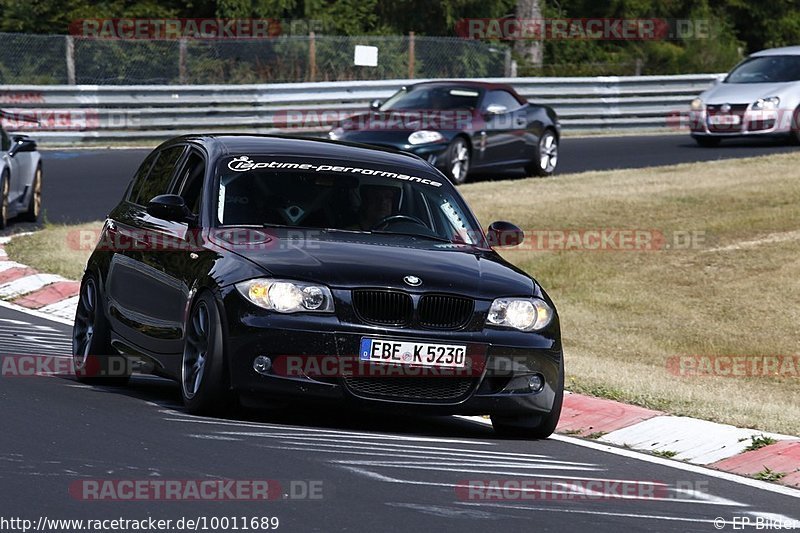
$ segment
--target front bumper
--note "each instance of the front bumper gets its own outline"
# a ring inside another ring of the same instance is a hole
[[[714,123],[715,117],[721,113],[710,113],[706,111],[689,111],[689,128],[692,136],[702,136],[724,138],[759,136],[770,137],[782,137],[793,133],[796,128],[794,125],[795,121],[794,110],[782,109],[759,111],[752,110],[748,108],[743,110],[735,110],[720,119],[722,123]]]
[[[232,388],[248,403],[342,401],[360,406],[392,410],[408,410],[427,414],[500,415],[546,414],[551,410],[556,396],[563,386],[563,363],[557,320],[542,334],[488,328],[478,331],[438,331],[381,327],[343,321],[334,315],[308,314],[283,315],[262,310],[246,302],[237,293],[230,293],[224,299],[227,327],[227,352]],[[468,370],[452,374],[431,376],[405,373],[410,367],[358,363],[358,352],[362,337],[467,345]],[[538,392],[522,391],[514,378],[538,373],[544,380],[544,387]],[[266,375],[256,372],[252,363],[257,356],[268,356],[274,364]],[[334,291],[335,300],[348,299],[348,291]],[[443,390],[460,392],[438,397]],[[476,301],[476,312],[480,312],[481,302]]]

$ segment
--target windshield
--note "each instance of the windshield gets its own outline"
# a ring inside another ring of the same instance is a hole
[[[387,100],[381,107],[380,111],[411,110],[419,109],[438,110],[473,109],[477,107],[481,92],[473,88],[452,86],[418,86],[408,89],[404,88]]]
[[[458,244],[480,244],[484,239],[479,227],[454,189],[441,178],[431,175],[412,176],[384,168],[351,166],[358,163],[341,161],[293,160],[279,158],[238,156],[222,159],[218,165],[219,183],[216,213],[217,223],[223,226],[279,226],[308,229],[346,231],[402,235]]]
[[[733,69],[727,77],[724,83],[774,83],[800,81],[800,56],[763,56],[748,59]]]

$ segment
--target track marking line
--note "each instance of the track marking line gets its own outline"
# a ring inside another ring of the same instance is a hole
[[[408,485],[434,486],[439,487],[465,488],[470,489],[469,484],[413,480],[395,478],[360,468],[354,467],[341,467],[356,474],[364,476],[377,481]],[[624,495],[606,495],[606,499],[618,499],[622,500],[629,499],[653,501],[660,501],[674,503],[690,503],[702,505],[714,505],[745,508],[750,506],[743,503],[721,498],[717,501],[713,500],[714,496],[707,500],[700,500],[673,498],[665,498],[651,497],[643,498],[639,496],[622,494]],[[545,492],[557,494],[574,494],[569,492],[557,491],[538,490],[537,492]],[[487,505],[482,503],[474,503],[458,502],[458,503],[470,505]],[[583,478],[589,481],[593,481],[599,478]],[[586,495],[585,491],[573,495]],[[528,489],[520,489],[520,492],[524,491],[531,491]],[[541,477],[550,478],[547,476],[539,476]]]

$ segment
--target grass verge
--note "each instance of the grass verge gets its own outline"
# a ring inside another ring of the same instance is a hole
[[[81,242],[81,235],[85,235],[89,238],[98,236],[103,224],[102,222],[95,222],[72,226],[47,223],[41,230],[31,234],[13,239],[5,247],[10,259],[32,267],[39,271],[48,273],[57,274],[69,279],[78,280],[82,277],[83,271],[91,252],[91,246]]]
[[[664,236],[663,246],[653,251],[599,251],[582,248],[566,251],[531,250],[529,246],[501,252],[508,260],[532,274],[553,297],[560,311],[567,367],[567,385],[571,390],[689,416],[756,429],[800,435],[800,418],[796,416],[800,368],[789,376],[682,376],[671,363],[678,356],[764,356],[797,354],[800,335],[800,262],[796,261],[800,238],[800,181],[797,175],[800,155],[784,154],[764,157],[631,170],[592,172],[539,179],[491,181],[469,184],[460,189],[484,225],[498,219],[513,221],[526,230],[586,230],[621,229],[654,231]],[[12,259],[77,280],[80,276],[89,251],[70,249],[68,235],[76,229],[99,229],[98,223],[74,227],[48,225],[39,233],[12,241],[7,250]]]
[[[800,419],[796,415],[800,368],[781,377],[759,376],[683,376],[675,371],[674,358],[693,355],[711,361],[720,356],[761,356],[797,354],[800,335],[800,264],[797,260],[800,232],[797,206],[800,201],[800,181],[797,176],[800,154],[783,155],[632,170],[593,172],[542,179],[496,181],[471,184],[461,189],[484,225],[496,219],[510,220],[527,230],[643,229],[664,234],[664,247],[655,251],[596,251],[578,247],[572,251],[503,250],[505,258],[535,276],[555,300],[561,317],[569,389],[666,411],[740,426],[800,435]],[[697,236],[687,247],[686,235]]]

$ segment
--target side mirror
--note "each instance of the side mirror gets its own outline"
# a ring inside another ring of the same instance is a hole
[[[35,152],[37,149],[37,144],[33,139],[21,137],[15,137],[13,141],[12,145],[8,151],[8,157],[14,157],[17,153],[24,152]]]
[[[379,99],[375,99],[370,102],[370,107],[369,105],[370,110],[374,111],[378,111],[383,103],[383,101]]]
[[[167,194],[158,196],[149,201],[147,205],[147,213],[156,218],[168,221],[177,222],[192,222],[194,217],[186,205],[183,198],[178,195]]]
[[[495,221],[489,227],[487,233],[487,238],[491,247],[513,247],[522,243],[524,239],[524,232],[517,226],[509,222],[501,221]]]
[[[485,111],[485,116],[489,117],[491,116],[504,114],[508,111],[507,107],[499,104],[490,104]]]

